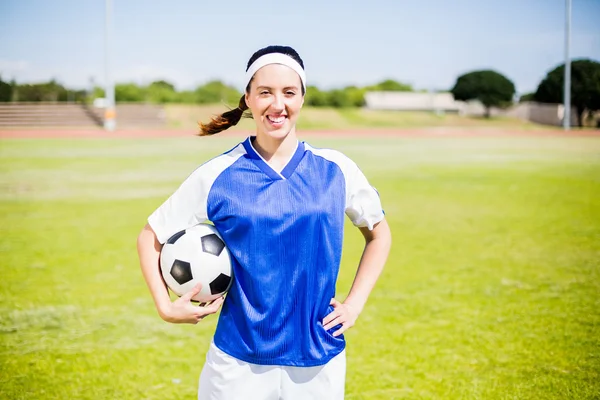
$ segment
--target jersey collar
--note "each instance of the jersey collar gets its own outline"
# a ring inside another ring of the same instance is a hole
[[[249,136],[243,143],[243,145],[249,158],[266,174],[274,180],[285,179],[289,179],[298,166],[303,156],[305,149],[303,142],[298,141],[296,149],[292,156],[281,172],[278,172],[272,168],[254,148],[252,144],[252,140],[256,136]]]

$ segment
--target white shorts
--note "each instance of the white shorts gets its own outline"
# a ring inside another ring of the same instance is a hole
[[[311,367],[303,367],[260,365],[248,363],[235,358],[223,352],[211,343],[199,381],[198,400],[235,400],[239,399],[266,400],[306,400],[315,399],[342,400],[344,396],[346,367],[346,359],[345,350],[324,365]]]

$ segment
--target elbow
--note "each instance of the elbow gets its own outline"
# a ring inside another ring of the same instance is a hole
[[[388,251],[390,250],[392,243],[392,234],[389,225],[385,219],[376,224],[373,230],[369,234],[365,236],[367,244],[372,241],[376,241],[381,246],[383,250]]]
[[[381,230],[380,235],[381,239],[385,242],[386,246],[389,249],[391,247],[392,241],[392,233],[390,228],[389,225],[385,219],[382,221],[384,225]]]
[[[392,243],[392,237],[391,230],[385,218],[384,218],[373,226],[373,229],[370,230],[369,228],[365,227],[360,228],[365,240],[365,246],[376,246],[379,250],[384,252],[389,253]]]
[[[385,223],[385,234],[387,239],[390,243],[391,245],[392,239],[392,234],[391,229],[388,223],[384,219]]]

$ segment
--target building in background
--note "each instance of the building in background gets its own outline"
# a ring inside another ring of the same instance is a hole
[[[433,112],[439,114],[451,113],[463,116],[483,116],[486,108],[478,101],[471,101],[467,102],[455,100],[452,94],[448,92],[398,92],[375,91],[365,93],[365,108],[374,110]],[[546,125],[561,126],[564,115],[564,106],[560,104],[547,104],[532,102],[522,102],[505,109],[492,107],[489,115],[509,117]],[[578,118],[575,108],[571,106],[571,117],[570,122],[571,126],[578,126]]]

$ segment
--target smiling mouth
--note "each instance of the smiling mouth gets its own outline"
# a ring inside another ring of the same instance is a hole
[[[283,123],[286,119],[287,117],[284,115],[277,116],[273,116],[267,115],[267,119],[272,123],[275,124],[279,124]]]

